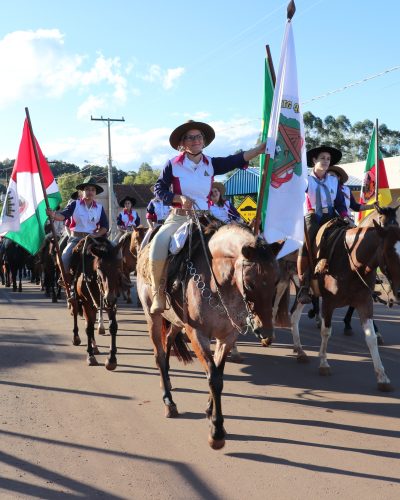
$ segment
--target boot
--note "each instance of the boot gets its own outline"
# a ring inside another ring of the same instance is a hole
[[[150,265],[152,288],[153,297],[152,304],[150,310],[150,314],[161,313],[165,310],[166,306],[166,296],[165,292],[166,282],[166,261],[160,260],[150,260]]]
[[[311,297],[309,292],[310,284],[310,277],[308,257],[303,257],[298,257],[297,265],[300,287],[297,297],[298,302],[301,304],[311,304]]]

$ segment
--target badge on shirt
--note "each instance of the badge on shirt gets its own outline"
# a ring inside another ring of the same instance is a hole
[[[206,170],[204,173],[204,176],[210,176],[210,175]]]

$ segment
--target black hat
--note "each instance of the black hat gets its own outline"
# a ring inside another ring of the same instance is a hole
[[[209,125],[203,122],[199,122],[190,120],[185,123],[179,126],[172,132],[170,136],[169,141],[171,145],[174,149],[178,149],[182,139],[186,132],[190,130],[195,129],[199,130],[203,133],[204,137],[204,143],[206,147],[214,140],[215,136],[215,132],[213,128]]]
[[[344,169],[337,165],[333,165],[328,168],[328,173],[331,172],[332,172],[339,176],[340,178],[341,183],[344,184],[348,181],[348,175],[345,171]]]
[[[78,200],[79,196],[79,192],[78,190],[74,192],[70,195],[70,199],[74,200]]]
[[[126,201],[130,201],[133,207],[136,203],[136,199],[132,197],[128,196],[126,196],[118,202],[120,207],[124,207],[124,205]]]
[[[307,151],[307,165],[312,168],[314,165],[312,159],[317,158],[320,153],[324,152],[328,152],[331,156],[330,166],[334,165],[340,162],[342,155],[341,151],[331,146],[322,145]]]
[[[94,186],[96,189],[96,194],[99,194],[103,192],[104,191],[102,187],[101,186],[97,184],[96,179],[93,177],[87,176],[82,183],[76,186],[76,189],[79,190],[83,191],[86,186]]]

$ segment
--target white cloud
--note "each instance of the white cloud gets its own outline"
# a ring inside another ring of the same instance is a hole
[[[161,83],[162,87],[166,90],[170,90],[174,86],[177,81],[185,72],[185,68],[181,67],[175,68],[171,68],[164,70],[157,64],[152,64],[148,69],[147,73],[143,75],[139,76],[144,80],[153,83]]]
[[[92,115],[105,106],[105,101],[103,98],[91,95],[78,107],[77,115],[78,119],[88,119]]]

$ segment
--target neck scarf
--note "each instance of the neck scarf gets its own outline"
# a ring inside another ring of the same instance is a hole
[[[321,192],[321,188],[323,188],[325,193],[326,201],[329,208],[330,208],[334,205],[333,204],[330,192],[328,186],[325,185],[325,181],[328,177],[324,177],[324,179],[319,179],[318,177],[314,176],[314,180],[317,184],[316,197],[316,214],[321,217],[322,217],[323,211],[322,213]]]

